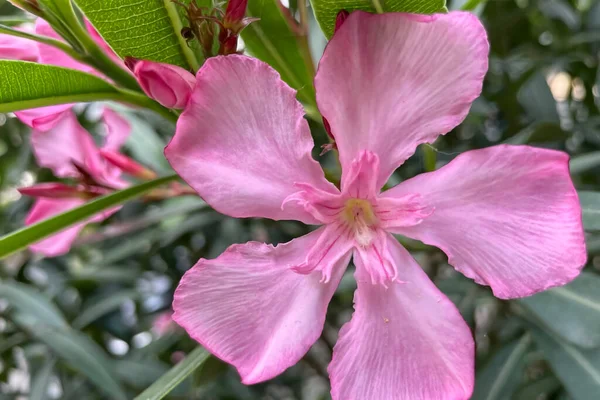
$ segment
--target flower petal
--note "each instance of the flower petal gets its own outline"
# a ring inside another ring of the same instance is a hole
[[[562,285],[575,278],[586,261],[586,252],[579,200],[569,174],[568,155],[561,152],[524,146],[502,145],[464,153],[438,171],[420,175],[403,183],[384,193],[384,197],[399,197],[418,194],[435,211],[417,226],[392,229],[396,232],[441,248],[449,256],[449,263],[478,283],[491,286],[495,296],[502,298],[510,298],[527,296],[554,286]]]
[[[191,186],[214,208],[220,212],[235,217],[264,217],[274,219],[295,219],[314,224],[315,218],[298,202],[291,203],[282,209],[283,202],[290,195],[300,190],[293,183],[309,183],[315,188],[335,193],[337,189],[325,180],[323,172],[319,165],[310,155],[314,145],[302,107],[295,97],[295,91],[285,84],[271,67],[261,61],[243,56],[232,55],[225,57],[209,58],[197,75],[197,83],[187,107],[179,119],[175,136],[165,150],[165,155],[175,170]]]
[[[173,319],[214,355],[235,366],[247,385],[271,379],[299,361],[319,337],[323,328],[327,306],[350,258],[351,251],[337,260],[330,283],[320,283],[321,273],[304,275],[293,272],[291,268],[306,262],[307,253],[317,242],[323,232],[322,228],[307,235],[276,247],[254,242],[232,246],[215,260],[202,259],[184,275],[175,293],[173,306],[174,312]]]
[[[104,106],[102,114],[102,120],[105,126],[105,139],[102,148],[109,151],[118,151],[121,146],[125,143],[131,132],[131,125],[125,118],[113,110]]]
[[[48,257],[55,257],[67,253],[86,223],[78,223],[56,234],[37,242],[29,247],[31,251],[42,254]],[[25,224],[30,225],[81,205],[86,201],[80,198],[60,199],[54,199],[42,198],[37,200],[26,218]]]
[[[173,65],[144,60],[136,60],[134,63],[133,72],[141,87],[148,96],[166,107],[171,108],[181,109],[185,107],[192,93],[196,80],[194,75],[188,71],[180,67]]]
[[[44,132],[53,128],[61,119],[67,110],[72,108],[73,104],[60,104],[49,106],[23,110],[15,112],[15,114],[19,119],[23,123],[38,131]]]
[[[342,327],[329,369],[333,400],[361,400],[366,399],[389,400],[405,400],[468,399],[472,393],[474,380],[474,345],[470,330],[451,301],[439,291],[410,255],[392,236],[388,234],[388,253],[399,274],[399,280],[390,283],[387,288],[379,284],[371,284],[365,263],[379,263],[378,257],[373,253],[371,262],[359,256],[354,258],[357,269],[356,274],[358,285],[355,295],[355,311],[351,321]]]
[[[80,175],[74,164],[84,167],[92,174],[97,174],[103,161],[100,156],[97,148],[92,137],[79,123],[75,115],[71,112],[64,114],[53,128],[46,132],[36,131],[32,133],[31,140],[33,151],[40,166],[52,169],[53,173],[57,176],[62,177],[76,177]]]
[[[472,13],[458,12],[428,16],[394,13],[375,15],[358,11],[352,13],[330,41],[320,62],[315,81],[319,109],[329,123],[337,144],[343,169],[346,173],[361,150],[370,150],[380,157],[378,187],[382,187],[393,171],[414,153],[417,145],[426,142],[432,143],[439,135],[449,132],[465,118],[472,102],[480,93],[487,68],[488,44],[484,28]]]
[[[35,41],[28,39],[5,34],[0,34],[0,59],[6,59],[28,61],[32,61],[34,62],[38,60],[38,49],[37,44]],[[16,29],[27,31],[27,29],[17,27]]]

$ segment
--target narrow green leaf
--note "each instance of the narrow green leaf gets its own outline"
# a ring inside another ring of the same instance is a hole
[[[430,14],[438,12],[446,12],[445,0],[389,0],[385,1],[381,0],[346,0],[342,1],[336,0],[310,0],[317,20],[326,37],[329,39],[333,34],[337,14],[341,10],[346,10],[350,12],[357,10],[361,10],[374,13],[391,12],[405,12],[421,14]]]
[[[56,361],[52,358],[46,361],[42,367],[32,378],[32,382],[30,391],[29,396],[29,400],[44,400],[48,398],[47,393],[48,387],[50,380]]]
[[[168,394],[181,382],[204,363],[209,358],[210,354],[201,347],[197,347],[182,361],[177,364],[168,372],[155,382],[142,393],[134,399],[137,400],[159,400],[163,398]]]
[[[41,329],[38,326],[29,332],[42,342],[49,346],[56,355],[62,358],[75,370],[84,375],[102,391],[106,393],[112,399],[127,399],[126,395],[113,375],[110,361],[104,351],[86,335],[80,332],[67,328],[62,329],[49,327]]]
[[[546,399],[550,398],[550,395],[561,387],[561,383],[555,376],[551,375],[528,384],[520,389],[514,394],[513,400],[523,400],[542,399]]]
[[[172,176],[163,177],[118,191],[106,196],[98,198],[81,206],[6,235],[0,238],[0,259],[1,259],[34,243],[79,222],[85,221],[92,216],[98,213],[140,196],[153,189],[163,184],[167,183],[176,179],[178,175],[170,175]]]
[[[571,159],[570,164],[570,171],[572,175],[579,174],[600,166],[600,151],[596,151],[577,156]]]
[[[600,388],[600,349],[588,350],[584,351],[561,340],[554,336],[535,327],[531,327],[531,332],[535,342],[538,347],[543,353],[553,370],[565,386],[573,400],[588,400],[597,398]]]
[[[115,52],[123,58],[127,56],[177,65],[187,69],[197,70],[199,65],[196,57],[183,38],[180,33],[183,26],[177,6],[172,0],[75,0],[75,2]]]
[[[266,62],[278,71],[285,82],[298,91],[298,97],[303,101],[315,107],[316,105],[312,74],[300,48],[297,34],[290,29],[290,25],[284,16],[278,0],[248,0],[248,16],[260,18],[260,20],[252,23],[242,31],[242,37],[249,52],[254,56]]]
[[[549,330],[570,342],[581,347],[592,348],[600,346],[600,277],[592,273],[582,272],[580,276],[568,285],[548,290],[529,297],[517,300],[537,317]]]
[[[499,350],[482,370],[477,374],[476,383],[472,400],[498,400],[509,399],[519,386],[521,382],[524,368],[524,358],[530,346],[531,340],[530,336],[526,334],[519,340],[505,346]]]
[[[0,298],[7,300],[10,305],[29,318],[34,322],[56,327],[67,327],[68,323],[58,308],[52,303],[50,299],[31,286],[25,284],[14,282],[5,282],[0,284]]]
[[[76,329],[83,329],[88,325],[106,314],[119,308],[126,300],[134,300],[140,297],[140,293],[134,290],[125,290],[103,298],[99,301],[84,309],[72,322],[72,326]]]
[[[600,192],[585,191],[581,191],[578,193],[583,213],[583,220],[584,226],[586,230],[591,231],[600,230]]]
[[[169,365],[155,359],[150,360],[137,361],[129,360],[120,360],[116,361],[114,369],[117,376],[123,381],[135,388],[139,389],[143,389],[152,384],[156,381],[169,370]]]
[[[107,99],[119,100],[120,95],[118,90],[107,82],[97,77],[83,72],[54,66],[15,60],[0,60],[0,113],[12,112],[24,109],[74,102],[86,102]]]

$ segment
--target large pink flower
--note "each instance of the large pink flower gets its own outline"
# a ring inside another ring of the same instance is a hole
[[[94,190],[97,194],[108,193],[110,188],[124,188],[129,184],[121,178],[121,171],[106,161],[102,155],[102,151],[116,151],[126,140],[130,132],[130,125],[125,119],[110,109],[104,109],[103,121],[106,128],[103,147],[99,149],[90,134],[81,126],[72,112],[63,113],[56,124],[48,131],[33,131],[31,141],[34,154],[39,165],[51,169],[56,177],[82,179],[82,170],[97,186],[86,185],[85,190]],[[26,219],[26,225],[35,223],[84,204],[89,198],[85,192],[79,192],[73,187],[73,197],[65,197],[54,189],[46,190],[47,184],[25,188],[24,193],[43,193],[36,201]],[[102,221],[119,209],[115,208],[97,215],[85,222],[77,224],[30,246],[31,250],[51,257],[66,253],[86,223]]]
[[[523,297],[574,279],[586,261],[580,206],[568,172],[568,156],[562,152],[521,146],[500,146],[466,152],[438,171],[423,174],[380,193],[389,176],[423,143],[430,143],[459,124],[467,114],[471,103],[480,93],[487,68],[488,44],[483,26],[472,14],[459,12],[430,16],[352,13],[326,48],[315,81],[318,104],[335,137],[343,170],[340,190],[326,180],[318,163],[310,156],[313,145],[309,128],[295,94],[267,64],[242,56],[210,58],[197,75],[197,84],[165,154],[176,171],[215,209],[230,216],[296,220],[322,226],[307,235],[275,247],[255,242],[232,246],[214,260],[202,259],[185,274],[174,296],[174,319],[214,355],[234,365],[248,385],[275,377],[300,359],[321,334],[328,304],[352,256],[356,267],[355,314],[341,330],[329,369],[334,400],[441,399],[468,399],[473,389],[474,344],[470,331],[454,305],[440,292],[391,233],[405,235],[442,248],[456,268],[479,283],[489,285],[498,298]]]

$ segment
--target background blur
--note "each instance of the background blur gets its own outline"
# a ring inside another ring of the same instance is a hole
[[[500,302],[489,291],[455,272],[442,252],[419,243],[402,240],[441,290],[453,300],[472,329],[477,343],[477,385],[473,399],[502,400],[560,399],[591,400],[600,398],[600,257],[600,217],[588,212],[586,204],[600,201],[593,191],[600,191],[600,2],[589,0],[491,0],[475,8],[487,28],[492,47],[490,65],[483,92],[463,124],[434,144],[436,153],[421,149],[393,177],[395,183],[422,172],[434,153],[438,168],[462,151],[502,143],[525,144],[564,150],[572,155],[572,174],[586,212],[589,259],[585,272],[573,284],[522,300]],[[68,332],[36,332],[29,316],[10,307],[9,302],[0,299],[0,398],[103,399],[103,379],[115,379],[133,398],[192,350],[196,344],[168,319],[173,292],[182,274],[200,258],[215,258],[230,244],[256,240],[274,243],[290,240],[308,231],[301,223],[234,219],[217,214],[196,197],[192,196],[155,203],[131,202],[102,225],[89,226],[68,255],[52,259],[21,252],[0,263],[0,279],[27,308],[56,307],[73,328]],[[235,371],[213,357],[170,394],[171,399],[329,399],[329,389],[326,371],[338,330],[351,315],[354,283],[349,270],[330,306],[324,335],[300,363],[272,381],[250,387],[242,385]],[[0,236],[21,227],[32,201],[21,197],[14,188],[54,179],[50,171],[36,167],[28,142],[28,130],[10,115],[0,115]],[[126,149],[130,156],[162,173],[170,171],[161,151],[173,132],[173,126],[153,114],[125,111],[134,128]],[[309,38],[314,57],[318,60],[326,41],[313,19]],[[94,131],[98,115],[94,106],[79,107],[83,124]],[[332,176],[340,173],[331,154],[319,158]],[[311,123],[317,147],[327,141],[322,125]],[[0,0],[0,15],[6,17],[17,9]],[[97,362],[109,367],[110,377],[97,374]],[[448,3],[448,9],[460,8],[467,1],[457,0]]]

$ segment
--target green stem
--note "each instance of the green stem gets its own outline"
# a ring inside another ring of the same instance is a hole
[[[155,101],[142,94],[138,93],[138,92],[125,89],[118,89],[121,96],[121,100],[131,104],[140,106],[151,110],[159,114],[168,120],[172,122],[177,122],[178,117],[178,113],[170,110],[164,107]]]
[[[38,42],[57,48],[76,60],[82,62],[88,62],[81,54],[74,50],[71,46],[64,42],[47,37],[32,34],[14,29],[4,25],[0,24],[0,34],[6,34],[31,40]]]
[[[436,170],[436,162],[437,156],[435,148],[429,144],[425,143],[421,147],[424,159],[424,167],[426,172],[430,172]]]
[[[384,11],[381,3],[380,0],[371,0],[372,3],[377,13],[381,14],[385,12]]]
[[[187,42],[180,33],[183,27],[179,14],[175,5],[172,0],[163,0],[164,5],[174,30],[183,54],[190,67],[194,73],[198,70],[200,66],[195,54],[189,46]]]

